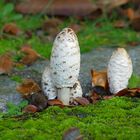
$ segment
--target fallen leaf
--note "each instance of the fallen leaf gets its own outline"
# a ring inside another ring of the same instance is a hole
[[[59,100],[58,99],[54,99],[52,100],[48,100],[48,105],[53,106],[57,106],[64,107],[63,103]]]
[[[32,47],[28,45],[24,45],[21,49],[20,51],[26,55],[19,61],[22,63],[26,65],[30,65],[34,62],[39,58],[41,57],[38,53],[31,48]]]
[[[115,96],[111,95],[113,96],[104,96],[103,99],[106,100],[113,98]]]
[[[90,97],[91,102],[94,104],[98,102],[98,101],[102,99],[102,97],[98,94],[95,92],[94,91]]]
[[[34,93],[39,93],[41,90],[39,86],[36,82],[31,79],[25,79],[22,84],[21,84],[15,89],[20,93],[21,93],[24,98],[25,96],[25,98]]]
[[[101,86],[105,88],[106,89],[108,89],[108,84],[107,75],[107,71],[99,71],[91,70],[92,81],[92,85],[93,87],[96,86]]]
[[[140,15],[135,17],[131,20],[131,24],[132,28],[136,31],[140,31]]]
[[[23,112],[28,113],[34,113],[38,111],[38,108],[34,105],[27,105],[23,110]]]
[[[129,47],[130,46],[135,46],[133,47],[140,45],[140,42],[131,41],[133,42],[128,42]]]
[[[117,28],[125,28],[127,25],[124,20],[117,20],[116,22],[115,20],[114,27]]]
[[[3,32],[13,35],[16,35],[17,36],[21,34],[22,33],[20,29],[19,29],[15,23],[7,23],[9,24],[5,24],[3,28]]]
[[[89,104],[89,102],[86,98],[82,97],[77,97],[73,100],[75,101],[80,105],[85,106]]]
[[[126,17],[128,17],[129,20],[131,20],[135,17],[135,13],[134,9],[130,8],[126,9],[125,8],[124,12],[123,12]]]
[[[118,92],[115,96],[122,96],[135,97],[140,97],[140,88],[134,88],[130,89],[126,88],[127,89],[124,89]]]
[[[60,19],[56,18],[52,18],[48,19],[48,20],[44,22],[43,27],[42,26],[43,31],[45,31],[50,35],[53,37],[55,37],[58,33],[60,31],[58,27],[59,27],[62,22]]]
[[[28,99],[30,104],[35,105],[38,109],[38,111],[40,111],[44,110],[47,106],[48,101],[45,95],[41,93],[34,93],[32,94],[28,97]]]
[[[105,88],[101,86],[96,86],[92,87],[92,92],[96,93],[101,96],[103,97],[104,96],[111,95],[108,90],[105,90]]]
[[[120,6],[128,3],[130,1],[128,0],[99,0],[98,2],[97,0],[98,6],[102,7],[103,11],[108,11],[108,12],[113,9]]]
[[[67,130],[66,129],[66,133],[65,131],[62,138],[62,140],[83,140],[83,137],[80,133],[80,132],[79,128],[73,127]]]
[[[0,56],[0,74],[9,74],[11,71],[13,67],[13,63],[14,64],[12,60],[11,55],[10,53],[7,53]]]
[[[81,29],[81,25],[77,24],[71,24],[69,27],[74,30],[75,33],[78,33]]]
[[[40,13],[45,13],[49,15],[68,16],[86,16],[88,15],[96,9],[98,9],[97,8],[96,4],[92,4],[94,3],[90,0],[75,0],[77,1],[69,0],[58,0],[54,1],[44,0],[25,0],[21,2],[19,2],[16,6],[15,10],[24,14],[28,14],[33,13],[31,14]]]

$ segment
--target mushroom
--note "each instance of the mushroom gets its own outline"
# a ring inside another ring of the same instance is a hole
[[[114,94],[115,94],[121,90],[127,87],[129,79],[131,76],[133,70],[132,69],[132,64],[131,59],[124,48],[119,48],[114,52],[113,53],[109,61],[108,66],[107,72],[109,85],[110,89],[110,92]]]
[[[58,98],[59,99],[66,105],[69,105],[71,88],[73,88],[74,85],[77,81],[79,75],[80,67],[80,50],[78,40],[76,35],[72,29],[68,28],[64,28],[56,37],[53,45],[50,64],[51,69],[51,73],[52,81],[56,87],[57,88]]]
[[[70,95],[70,103],[72,103],[76,97],[82,97],[82,89],[79,81],[77,79],[77,82],[76,82],[71,90]]]
[[[57,95],[56,93],[57,93],[56,89],[53,83],[52,82],[50,71],[50,68],[48,67],[46,67],[43,73],[42,78],[42,88],[44,93],[48,98],[49,99],[55,99]]]

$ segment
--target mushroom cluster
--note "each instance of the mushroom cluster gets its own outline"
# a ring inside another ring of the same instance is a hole
[[[119,48],[114,52],[113,53],[109,61],[108,66],[107,72],[109,85],[110,91],[111,93],[115,94],[123,89],[127,88],[128,83],[130,76],[131,78],[132,72],[133,71],[131,59],[128,54],[124,48]]]
[[[72,29],[68,28],[64,28],[56,37],[53,45],[50,63],[50,68],[47,67],[44,72],[42,78],[42,85],[44,93],[47,95],[48,99],[53,99],[57,97],[58,99],[62,101],[64,105],[69,105],[69,104],[74,98],[83,96],[82,95],[82,89],[78,80],[80,68],[80,52],[78,40],[76,35]]]

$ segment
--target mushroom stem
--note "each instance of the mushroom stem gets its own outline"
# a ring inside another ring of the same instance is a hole
[[[58,99],[62,101],[64,105],[69,105],[70,95],[70,88],[65,87],[65,88],[58,89]]]

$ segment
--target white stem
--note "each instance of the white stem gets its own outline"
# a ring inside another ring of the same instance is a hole
[[[60,88],[62,89],[58,89],[58,99],[62,101],[64,105],[69,105],[70,95],[70,88]]]

